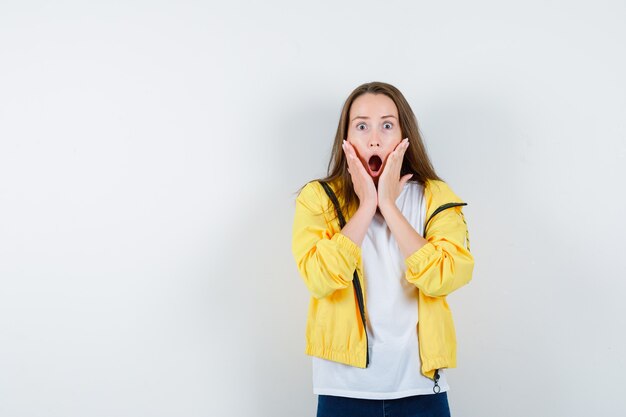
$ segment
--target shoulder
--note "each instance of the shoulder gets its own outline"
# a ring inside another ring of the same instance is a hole
[[[321,182],[318,180],[312,180],[306,184],[300,191],[296,199],[297,203],[301,204],[307,207],[308,209],[317,213],[322,212],[326,212],[334,207],[330,198]],[[327,183],[340,201],[341,201],[341,196],[337,193],[338,188],[335,183]]]
[[[322,187],[319,181],[315,180],[309,182],[303,186],[296,198],[296,201],[309,207],[320,207],[320,202]]]
[[[446,182],[438,180],[432,180],[430,179],[426,181],[424,188],[424,197],[427,204],[427,212],[432,213],[438,207],[447,203],[465,203],[451,188]]]
[[[297,198],[300,199],[306,199],[311,197],[319,192],[318,188],[322,187],[318,180],[312,180],[314,181],[310,181],[303,186],[300,191]]]
[[[330,200],[325,188],[320,180],[312,180],[303,186],[297,198],[301,200],[305,200],[308,201],[312,199],[317,201],[321,201]],[[339,200],[341,200],[341,187],[338,181],[334,181],[332,182],[326,182],[332,191],[332,193],[336,195]]]

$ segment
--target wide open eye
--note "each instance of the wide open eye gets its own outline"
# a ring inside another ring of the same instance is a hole
[[[357,130],[364,130],[365,126],[365,124],[364,123],[360,123],[356,126]],[[363,127],[363,129],[360,128]]]
[[[389,122],[385,122],[383,126],[387,129],[391,129],[393,126],[393,124]]]

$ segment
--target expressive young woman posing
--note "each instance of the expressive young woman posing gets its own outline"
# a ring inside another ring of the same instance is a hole
[[[470,250],[468,231],[462,208],[465,204],[435,173],[421,138],[414,113],[399,89],[386,83],[372,82],[357,87],[346,100],[339,121],[327,177],[307,183],[297,196],[293,230],[292,251],[300,274],[311,295],[306,328],[306,354],[312,356],[314,393],[318,395],[317,417],[340,416],[450,416],[447,393],[449,388],[444,369],[456,367],[456,339],[452,316],[445,297],[471,280],[474,263]]]

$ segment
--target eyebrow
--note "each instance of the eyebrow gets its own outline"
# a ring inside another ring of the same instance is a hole
[[[369,119],[369,117],[363,116],[356,116],[350,121],[353,121],[360,118],[363,119]],[[387,118],[389,117],[396,118],[397,121],[397,118],[395,116],[391,115],[384,115],[386,116],[381,116],[381,119]]]

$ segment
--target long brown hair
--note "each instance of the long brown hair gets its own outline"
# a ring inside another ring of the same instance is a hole
[[[339,199],[342,211],[346,217],[352,208],[357,207],[358,197],[355,192],[352,184],[346,158],[342,148],[342,141],[346,139],[349,126],[349,114],[352,103],[360,96],[367,93],[378,94],[384,94],[392,100],[397,107],[402,138],[408,137],[410,145],[405,154],[401,170],[400,177],[412,173],[411,181],[418,181],[423,187],[428,179],[441,180],[437,175],[427,154],[419,129],[416,117],[402,93],[395,86],[382,82],[370,82],[361,85],[354,89],[345,102],[343,106],[328,166],[328,173],[326,177],[313,180],[308,182],[321,181],[332,183],[332,187]]]

